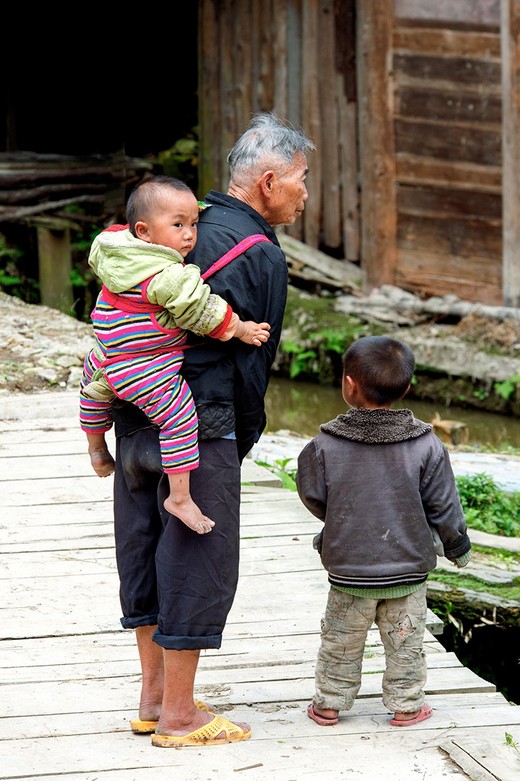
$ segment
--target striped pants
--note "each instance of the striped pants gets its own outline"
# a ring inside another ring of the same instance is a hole
[[[180,374],[183,357],[182,353],[177,352],[170,354],[148,355],[110,364],[103,369],[104,376],[116,397],[133,403],[145,413],[152,423],[158,426],[163,470],[167,473],[188,471],[197,468],[199,463],[198,436],[198,422],[194,403],[189,387]],[[92,350],[85,358],[80,395],[80,425],[84,432],[100,433],[108,431],[112,426],[111,403],[88,398],[82,391],[102,365]]]

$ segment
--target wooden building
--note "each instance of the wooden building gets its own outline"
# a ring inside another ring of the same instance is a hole
[[[469,301],[520,306],[520,0],[335,0],[225,0],[200,0],[199,89],[201,140],[201,183],[225,182],[225,153],[253,111],[271,109],[300,126],[318,143],[308,180],[310,196],[302,221],[287,231],[307,244],[361,265],[370,289],[386,282],[426,296],[452,294]],[[258,31],[252,38],[244,34],[245,30]]]
[[[520,307],[520,0],[315,0],[197,0],[185,21],[186,35],[198,36],[193,49],[193,68],[198,78],[194,124],[199,128],[198,192],[227,187],[227,153],[255,111],[271,110],[300,127],[317,142],[308,182],[310,196],[303,219],[286,230],[291,236],[338,259],[360,265],[369,290],[382,284],[393,284],[426,297],[453,294],[467,301]],[[0,156],[0,234],[4,220],[13,218],[13,197],[20,211],[30,185],[21,180],[13,196],[12,153]],[[120,121],[119,104],[104,98],[103,115],[111,144]],[[59,209],[38,195],[29,200],[31,219],[52,217]],[[60,199],[98,195],[102,182],[96,174],[84,193],[80,186]],[[156,80],[163,79],[163,91],[173,82],[167,60],[154,61]],[[115,176],[118,187],[147,174],[149,168],[136,166],[130,178]],[[174,23],[178,10],[165,12],[164,26]],[[124,148],[129,125],[118,134]],[[159,46],[156,56],[165,58],[167,50]],[[124,193],[119,187],[118,215]],[[117,154],[121,151],[110,147],[103,152]],[[14,118],[7,110],[7,125]]]

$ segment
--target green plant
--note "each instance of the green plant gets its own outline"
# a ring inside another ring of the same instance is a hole
[[[340,367],[342,355],[354,339],[365,330],[364,326],[347,330],[349,331],[327,327],[317,330],[309,331],[301,343],[288,339],[281,343],[281,352],[290,355],[289,374],[291,380],[302,374],[330,376],[329,380],[337,373],[329,368],[332,360]],[[308,344],[315,345],[310,350]],[[336,355],[336,359],[331,357]]]
[[[492,534],[513,537],[520,536],[520,492],[509,493],[502,490],[489,475],[479,473],[471,476],[460,475],[456,477],[456,481],[462,506],[465,514],[467,525],[471,528]]]
[[[489,396],[488,392],[485,388],[481,387],[478,388],[477,387],[473,393],[474,397],[479,399],[479,400],[483,401]]]
[[[284,350],[287,354],[291,355],[289,373],[292,380],[302,373],[308,368],[308,362],[312,359],[317,359],[317,353],[313,350],[303,350],[293,342],[286,342],[284,345]]]
[[[77,319],[90,322],[90,315],[100,289],[101,284],[89,265],[88,260],[91,246],[94,239],[103,229],[102,225],[90,223],[84,227],[80,224],[77,230],[71,231],[72,266],[70,276],[75,298],[74,313]]]
[[[494,389],[498,395],[502,397],[504,400],[508,401],[515,391],[517,384],[520,383],[520,374],[517,374],[512,377],[501,382],[496,382],[494,385]]]
[[[505,735],[505,745],[512,747],[520,756],[520,749],[517,742],[513,739],[512,735],[506,732]]]
[[[10,295],[16,296],[28,303],[37,303],[39,298],[39,287],[37,281],[24,275],[21,270],[23,258],[23,252],[18,248],[8,246],[7,242],[4,235],[0,233],[0,289]]]
[[[274,466],[265,462],[257,461],[258,464],[268,469],[278,477],[279,477],[282,483],[282,487],[293,491],[297,491],[295,478],[296,476],[296,469],[289,469],[288,464],[292,461],[291,457],[286,459],[277,459]]]
[[[191,186],[196,191],[197,171],[199,146],[198,139],[198,128],[196,127],[184,138],[178,139],[169,149],[159,152],[157,160],[164,174],[181,179]]]

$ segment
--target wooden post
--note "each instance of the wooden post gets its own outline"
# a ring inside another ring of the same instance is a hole
[[[502,273],[504,306],[520,307],[520,76],[520,0],[501,0],[502,117],[502,133],[503,161],[502,165],[503,221],[503,258]]]
[[[393,17],[393,0],[361,0],[356,4],[357,22],[357,69],[359,124],[359,143],[361,183],[361,265],[365,275],[367,291],[382,284],[394,284],[395,272],[397,262],[396,229],[397,224],[395,183],[396,177],[395,147],[394,143],[392,86],[390,74],[392,49]]]
[[[70,315],[73,308],[73,291],[70,273],[71,271],[70,223],[65,220],[50,217],[38,219],[32,221],[37,230],[39,265],[39,277],[41,304],[53,308]]]

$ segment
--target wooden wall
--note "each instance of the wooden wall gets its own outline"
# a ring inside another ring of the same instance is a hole
[[[477,3],[467,7],[464,22],[457,18],[438,19],[443,10],[442,3],[434,5],[435,20],[418,2],[397,3],[403,13],[416,14],[416,18],[397,16],[394,21],[393,52],[395,148],[396,157],[397,259],[395,285],[429,296],[453,294],[465,299],[491,304],[502,304],[502,158],[500,29],[498,17],[482,21]],[[452,2],[444,14],[455,16]]]
[[[199,0],[199,109],[200,147],[199,190],[201,195],[212,187],[226,187],[228,174],[226,156],[238,136],[246,128],[253,113],[260,111],[273,111],[299,127],[316,142],[318,150],[310,159],[310,172],[307,182],[310,196],[303,219],[286,231],[313,247],[322,247],[354,261],[359,261],[359,213],[354,11],[354,0]]]
[[[198,0],[198,59],[199,193],[228,187],[227,153],[255,112],[271,110],[303,129],[317,143],[317,151],[310,156],[309,198],[303,218],[285,230],[291,235],[334,256],[360,265],[369,290],[387,282],[426,296],[451,293],[470,301],[520,307],[520,176],[520,0],[246,0]],[[86,168],[48,172],[40,160],[36,173],[12,165],[8,158],[0,160],[0,222],[25,220],[47,211],[61,218],[57,210],[71,203],[111,201],[114,176],[117,202],[122,200],[120,184],[127,181],[127,170],[93,172],[98,163],[93,155]]]
[[[517,260],[520,220],[518,175],[506,169],[507,207],[503,190],[503,149],[505,136],[507,160],[519,161],[520,101],[517,93],[520,82],[520,0],[249,0],[199,0],[200,194],[213,187],[227,187],[226,154],[255,111],[272,110],[303,128],[319,147],[312,156],[308,184],[310,196],[303,219],[287,230],[291,235],[340,258],[361,264],[369,289],[387,282],[427,297],[448,294],[489,305],[520,305],[520,273]],[[502,114],[502,92],[506,87],[510,96],[506,131]],[[504,39],[509,43],[508,62],[503,66]],[[509,236],[507,253],[504,249],[504,235]],[[503,291],[512,282],[509,299]],[[503,18],[509,21],[505,36]]]

